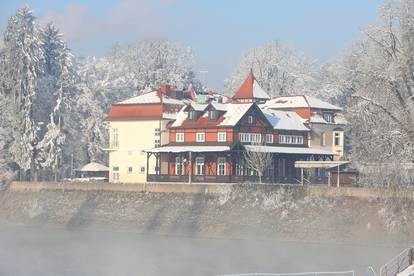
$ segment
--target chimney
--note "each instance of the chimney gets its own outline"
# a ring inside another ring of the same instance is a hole
[[[171,86],[169,85],[161,85],[159,89],[159,91],[163,94],[169,94],[167,93],[171,92]]]

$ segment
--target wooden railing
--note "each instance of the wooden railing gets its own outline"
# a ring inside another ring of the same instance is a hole
[[[406,249],[398,255],[389,261],[388,263],[381,267],[380,272],[380,276],[395,276],[399,273],[403,271],[408,267],[413,264],[414,258],[414,247],[411,247]]]

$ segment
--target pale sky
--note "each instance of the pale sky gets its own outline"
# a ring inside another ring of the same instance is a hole
[[[83,1],[53,0],[36,0],[16,1],[0,0],[0,30],[4,31],[8,18],[15,13],[16,8],[28,4],[33,10],[35,15],[43,21],[53,21],[61,31],[75,55],[82,56],[92,55],[101,56],[115,43],[123,44],[150,38],[167,38],[192,48],[196,56],[196,73],[201,70],[209,71],[204,78],[208,86],[221,91],[225,80],[244,52],[265,42],[277,40],[287,44],[308,56],[323,62],[335,58],[358,37],[367,25],[376,21],[378,8],[384,1],[376,0],[290,0],[207,0],[203,1],[167,0],[87,0]]]

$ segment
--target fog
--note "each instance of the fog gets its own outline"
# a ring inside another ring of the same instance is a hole
[[[86,229],[81,231],[53,228],[2,226],[0,230],[0,275],[122,275],[211,275],[256,272],[280,273],[312,271],[332,271],[355,270],[357,275],[362,275],[371,264],[376,269],[408,245],[393,246],[381,243],[361,244],[327,244],[288,242],[273,240],[261,240],[260,237],[248,240],[234,239],[205,239],[175,235],[156,235]]]

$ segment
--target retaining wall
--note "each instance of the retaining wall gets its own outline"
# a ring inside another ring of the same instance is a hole
[[[239,188],[246,189],[253,191],[260,191],[269,192],[283,188],[288,189],[311,196],[340,197],[375,198],[394,197],[412,199],[414,200],[414,189],[408,189],[396,191],[392,191],[383,189],[352,187],[307,186],[293,185],[245,184],[186,184],[144,183],[131,184],[121,183],[84,182],[26,182],[12,181],[9,186],[9,190],[14,191],[19,191],[30,190],[34,191],[45,190],[66,190],[89,191],[105,191],[128,192],[174,193],[205,194],[209,194],[222,193],[230,190]]]

